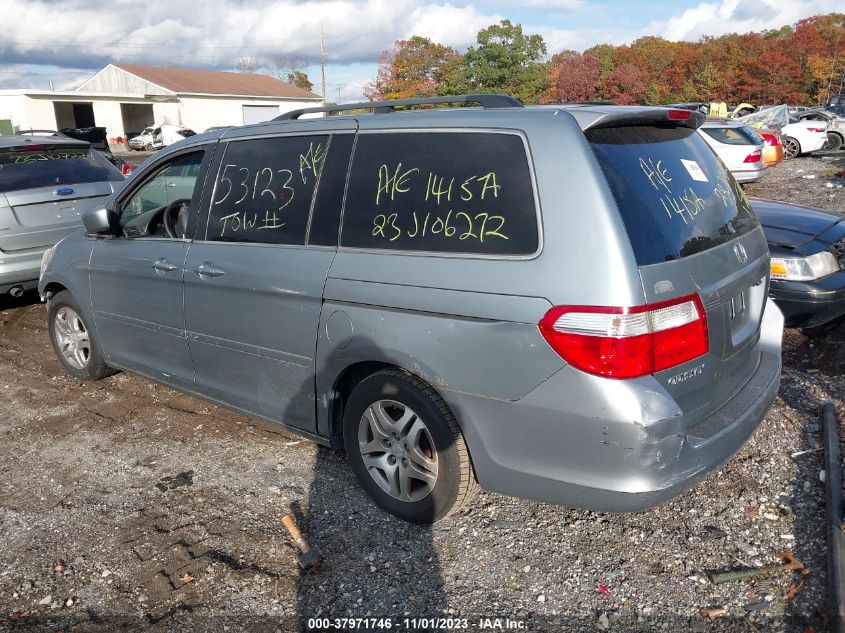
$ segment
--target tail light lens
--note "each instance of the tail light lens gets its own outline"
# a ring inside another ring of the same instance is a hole
[[[826,129],[824,128],[808,128],[806,129],[810,132],[817,133],[822,133],[826,131]]]
[[[685,121],[689,119],[692,115],[692,110],[674,109],[670,109],[667,113],[667,118],[670,120],[681,120]]]
[[[764,133],[760,135],[763,139],[766,146],[775,146],[779,144],[779,140],[772,134],[768,133]]]
[[[756,150],[750,154],[744,159],[743,163],[756,163],[761,161],[762,150]]]
[[[639,377],[668,369],[696,358],[708,352],[709,348],[706,314],[699,296],[694,294],[669,301],[627,308],[580,306],[558,306],[551,309],[538,324],[541,333],[552,348],[572,366],[591,374],[616,379]]]
[[[127,176],[131,174],[132,170],[131,166],[127,163],[123,163],[121,166],[121,171],[122,175]]]

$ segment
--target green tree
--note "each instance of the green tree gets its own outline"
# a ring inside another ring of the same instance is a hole
[[[712,62],[707,62],[700,71],[696,75],[693,82],[696,89],[697,96],[696,100],[705,101],[717,101],[721,100],[721,96],[723,83],[722,75],[717,68]]]
[[[520,24],[514,25],[507,19],[479,31],[477,38],[477,45],[469,47],[464,57],[468,88],[481,92],[503,92],[508,93],[527,103],[537,103],[546,86],[546,67],[540,60],[546,53],[546,46],[542,37],[538,34],[526,35]]]
[[[313,84],[308,77],[308,76],[304,71],[296,70],[291,72],[287,76],[287,81],[292,84],[302,89],[309,91],[313,91]]]

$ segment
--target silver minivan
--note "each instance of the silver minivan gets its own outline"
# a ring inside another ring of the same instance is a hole
[[[82,214],[103,204],[122,183],[125,177],[87,142],[57,136],[0,136],[0,295],[8,293],[19,297],[25,290],[36,288],[42,253],[70,233],[80,228]]]
[[[64,240],[45,255],[39,289],[48,302],[48,330],[57,357],[68,372],[79,379],[100,379],[117,370],[127,370],[288,428],[329,447],[344,448],[359,482],[383,509],[413,522],[433,522],[463,506],[477,487],[591,510],[643,510],[679,494],[733,455],[756,429],[774,399],[779,384],[782,315],[767,299],[769,256],[763,232],[739,186],[696,132],[704,117],[686,110],[598,105],[527,107],[504,95],[473,95],[334,107],[327,118],[299,118],[321,109],[292,112],[270,122],[194,136],[150,158],[106,207],[84,217],[85,229]],[[400,105],[475,103],[482,107],[401,110]]]

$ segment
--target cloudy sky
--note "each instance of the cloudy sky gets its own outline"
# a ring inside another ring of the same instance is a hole
[[[278,56],[298,56],[307,60],[309,74],[316,87],[319,81],[320,27],[326,32],[328,98],[346,101],[360,99],[363,85],[375,76],[377,55],[398,39],[420,34],[462,50],[474,42],[479,29],[506,17],[523,25],[527,32],[543,34],[550,54],[566,48],[582,50],[597,43],[625,44],[643,35],[656,35],[675,40],[780,27],[808,16],[842,10],[842,0],[726,0],[720,3],[691,0],[652,0],[640,3],[622,0],[322,0],[192,0],[188,3],[165,0],[2,0],[3,28],[0,37],[0,88],[49,88],[51,80],[56,89],[71,88],[110,62],[187,66],[223,70],[232,69],[238,57],[251,56],[267,66]]]

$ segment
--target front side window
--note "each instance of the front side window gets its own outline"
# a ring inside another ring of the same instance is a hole
[[[166,226],[167,221],[174,226],[178,220],[184,226],[191,203],[203,156],[203,152],[195,152],[177,158],[159,170],[153,178],[144,184],[121,204],[120,225],[128,236],[170,236]],[[169,208],[170,217],[164,217]],[[174,205],[181,200],[182,205]]]
[[[521,137],[514,134],[487,132],[439,132],[435,133],[386,133],[362,134],[357,143],[350,176],[343,220],[341,244],[347,247],[462,254],[511,255],[530,255],[538,250],[539,232],[534,192],[525,145]]]
[[[229,142],[221,161],[214,187],[214,195],[209,213],[206,240],[274,244],[303,245],[314,193],[329,146],[329,135],[311,135],[239,140]]]

